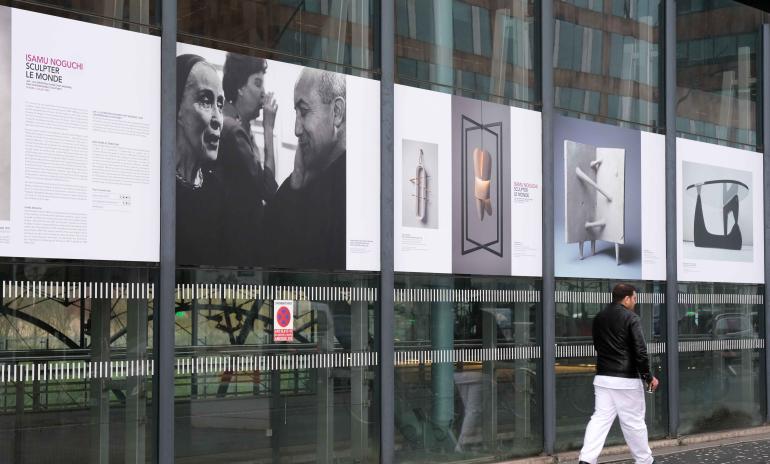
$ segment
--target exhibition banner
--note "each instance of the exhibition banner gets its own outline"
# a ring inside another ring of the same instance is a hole
[[[0,104],[7,109],[0,118],[0,255],[17,257],[141,261],[159,261],[160,73],[160,41],[157,37],[0,6]]]
[[[685,139],[677,138],[677,215],[679,222],[677,232],[678,280],[685,281],[748,283],[764,283],[763,189],[763,156],[759,153]]]
[[[560,116],[554,120],[555,198],[555,273],[557,277],[594,278],[642,280],[666,280],[665,217],[665,138],[660,135]]]
[[[380,139],[379,81],[180,43],[177,48],[177,246],[177,261],[181,264],[231,265],[294,269],[349,270],[379,270]]]
[[[490,275],[540,276],[542,267],[541,115],[537,112],[404,86],[395,85],[394,190],[394,220],[395,270],[402,272],[424,272]]]

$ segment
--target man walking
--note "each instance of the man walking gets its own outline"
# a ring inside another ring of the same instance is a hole
[[[650,372],[649,360],[639,318],[633,311],[638,300],[634,286],[622,283],[616,285],[612,291],[613,301],[596,316],[593,323],[593,340],[597,355],[597,374],[594,379],[595,397],[595,411],[587,427],[579,459],[581,464],[595,464],[602,449],[607,435],[615,417],[619,418],[622,431],[636,464],[649,464],[654,463],[649,445],[645,417],[645,401],[642,380],[653,390],[657,389],[658,381]]]

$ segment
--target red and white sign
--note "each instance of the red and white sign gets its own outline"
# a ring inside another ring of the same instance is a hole
[[[274,319],[273,317],[274,342],[292,342],[294,339],[293,329],[294,315],[294,301],[288,300],[275,300],[274,303]]]

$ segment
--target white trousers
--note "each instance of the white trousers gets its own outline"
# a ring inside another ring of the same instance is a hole
[[[651,451],[648,444],[648,436],[645,421],[645,404],[644,391],[640,389],[613,389],[595,385],[595,409],[586,430],[583,446],[581,450],[579,460],[592,464],[596,464],[604,444],[607,435],[617,415],[624,437],[636,464],[649,464],[653,462]]]

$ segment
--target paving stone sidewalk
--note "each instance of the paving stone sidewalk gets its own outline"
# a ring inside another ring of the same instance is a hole
[[[656,456],[655,464],[766,464],[770,463],[770,439],[716,446],[673,453],[664,455]],[[616,461],[612,464],[633,464],[633,460],[626,461]]]

